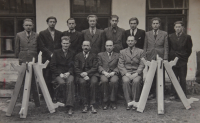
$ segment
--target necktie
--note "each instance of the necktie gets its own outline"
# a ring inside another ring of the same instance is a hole
[[[113,32],[116,33],[116,27],[113,27]]]
[[[27,36],[28,40],[30,37],[30,32],[27,32],[28,35]]]
[[[134,36],[134,30],[132,28],[132,36]]]
[[[111,59],[111,52],[109,52],[109,59]]]
[[[86,60],[87,56],[87,53],[85,53],[84,57]]]
[[[132,50],[130,50],[131,56],[132,54]]]
[[[157,34],[157,30],[154,30],[155,35],[154,33],[154,37],[156,40]]]
[[[92,38],[94,35],[94,29],[92,29],[91,32]]]

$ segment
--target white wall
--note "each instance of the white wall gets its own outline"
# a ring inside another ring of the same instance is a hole
[[[200,6],[199,8],[200,4],[200,0],[189,0],[189,4],[188,23],[187,31],[189,35],[191,35],[193,43],[192,55],[190,56],[188,64],[188,74],[187,79],[194,79],[196,70],[195,52],[198,51],[200,51]]]
[[[38,33],[43,30],[47,28],[47,26],[46,19],[50,16],[54,16],[56,17],[58,22],[57,21],[56,29],[61,30],[59,31],[64,31],[68,29],[66,23],[67,20],[70,16],[70,4],[69,0],[36,0],[36,25],[37,31]]]
[[[145,21],[146,17],[146,0],[112,0],[112,14],[115,14],[119,16],[119,21],[118,26],[125,29],[129,29],[130,28],[129,25],[129,19],[132,17],[137,17],[139,19],[139,23],[138,28],[145,30],[145,25],[146,25]]]

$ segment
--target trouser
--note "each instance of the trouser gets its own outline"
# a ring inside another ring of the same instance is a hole
[[[179,81],[180,85],[182,88],[185,94],[186,95],[187,95],[186,88],[186,83],[187,69],[187,65],[183,65],[185,66],[176,67],[172,67],[173,70],[175,75]],[[172,94],[177,96],[177,94],[174,88],[173,83],[172,86],[171,84]]]
[[[98,77],[96,76],[91,76],[89,80],[85,80],[81,77],[78,78],[78,82],[80,89],[80,97],[84,105],[94,105],[96,102],[97,95],[98,81]]]
[[[118,84],[119,78],[117,75],[111,76],[113,77],[108,78],[104,75],[101,75],[100,82],[101,80],[101,86],[100,84],[101,88],[101,89],[103,96],[103,102],[107,103],[109,100],[114,102],[115,100],[116,102],[116,97],[118,88]]]
[[[66,79],[61,78],[60,76],[56,77],[54,81],[56,82],[52,84],[54,84],[54,95],[57,99],[59,101],[65,103],[66,106],[74,106],[75,98],[75,89],[74,80],[74,76],[70,75],[68,75],[70,76]],[[63,84],[58,84],[60,83],[65,83]]]
[[[141,76],[138,76],[132,80],[130,80],[127,76],[123,76],[122,78],[123,86],[124,96],[127,103],[131,102],[133,100],[133,101],[138,102],[139,100],[142,88],[142,83],[143,85],[142,78]],[[132,96],[132,100],[131,99]]]
[[[53,80],[52,77],[52,73],[50,69],[50,68],[49,64],[44,70],[43,68],[43,73],[44,79],[46,83],[48,90],[52,99],[54,98],[54,92],[52,80]]]

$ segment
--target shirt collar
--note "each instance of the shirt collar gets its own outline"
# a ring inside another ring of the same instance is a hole
[[[26,36],[28,36],[29,36],[30,36],[32,32],[33,31],[30,31],[29,35],[28,34],[28,33],[25,29]]]
[[[85,54],[84,50],[83,53],[84,55],[89,55],[90,52],[89,52],[86,54]]]
[[[130,47],[127,48],[132,51],[134,51],[135,47],[131,48],[133,49],[131,50]]]
[[[182,32],[180,32],[179,35],[180,37],[182,34]],[[175,34],[178,36],[178,33]]]
[[[95,26],[93,30],[93,31],[95,35],[96,29],[96,28]],[[92,32],[92,28],[90,27],[89,26],[90,34]]]
[[[138,28],[134,29],[134,36],[137,32],[137,29]],[[130,33],[132,34],[133,29],[130,29]]]
[[[157,36],[159,32],[159,28],[156,33]],[[153,31],[152,29],[153,33],[154,35],[155,33],[154,29]]]
[[[112,50],[111,55],[112,57],[113,52]],[[109,56],[109,54],[111,53],[107,52],[108,56]]]
[[[66,53],[69,51],[67,50],[62,49],[63,52]]]
[[[55,30],[56,29],[52,30],[51,31],[48,27],[49,32],[52,34],[53,33],[54,35]]]
[[[117,31],[118,27],[118,26],[115,27],[111,26],[111,29],[115,28]]]
[[[72,30],[68,30],[68,32],[70,32],[74,33],[75,32],[75,28],[74,30],[70,31]]]

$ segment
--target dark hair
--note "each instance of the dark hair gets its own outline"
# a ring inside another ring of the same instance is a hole
[[[137,24],[139,24],[139,20],[135,17],[133,17],[129,19],[129,25],[131,21],[136,20]]]
[[[90,16],[91,17],[95,17],[97,22],[98,19],[96,15],[88,15],[87,20],[89,21]]]
[[[155,17],[151,19],[151,23],[153,23],[154,20],[158,20],[159,22],[160,23],[161,23],[161,19],[157,17]]]
[[[61,42],[64,40],[66,40],[70,42],[71,43],[70,37],[68,36],[62,36],[61,38]]]
[[[177,21],[174,23],[174,27],[176,24],[181,24],[181,26],[184,26],[184,23],[181,21]]]
[[[120,18],[116,15],[111,15],[110,20],[113,18],[117,18],[118,21],[119,19]]]
[[[76,23],[74,18],[70,18],[67,20],[67,24],[69,20],[74,20],[75,24]]]
[[[49,19],[54,19],[57,24],[57,20],[56,17],[51,16],[47,18],[46,21],[48,24]]]
[[[26,20],[27,21],[32,22],[33,25],[33,23],[32,19],[28,18],[24,19],[23,22],[24,24]]]

